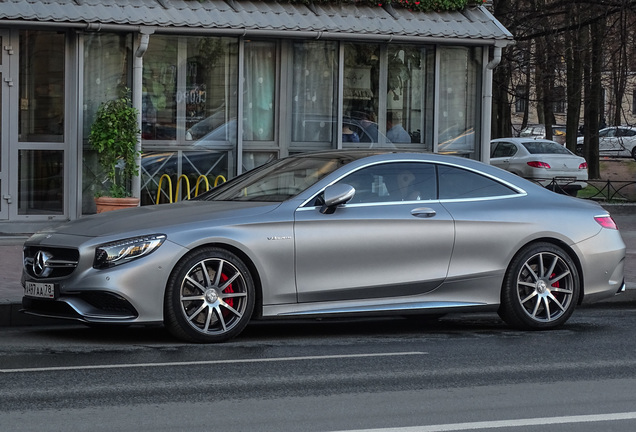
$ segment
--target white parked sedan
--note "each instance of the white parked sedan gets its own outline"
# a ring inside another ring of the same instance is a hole
[[[585,159],[574,154],[562,145],[550,140],[525,138],[499,138],[491,141],[490,161],[491,165],[504,169],[522,177],[529,179],[554,190],[563,191],[567,193],[573,193],[587,186],[588,173]]]
[[[603,129],[599,131],[599,155],[604,156],[629,157],[636,159],[636,127],[624,126],[611,126]],[[581,153],[584,139],[582,136],[577,139],[577,152]]]

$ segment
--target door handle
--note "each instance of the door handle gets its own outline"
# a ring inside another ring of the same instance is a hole
[[[412,210],[411,209],[411,214],[416,217],[423,218],[428,218],[433,217],[436,215],[436,211],[431,208],[423,207],[421,208],[416,208]]]

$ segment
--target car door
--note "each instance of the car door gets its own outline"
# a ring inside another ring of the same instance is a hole
[[[636,145],[636,130],[630,128],[622,127],[617,128],[617,134],[619,138],[620,142],[620,150],[618,153],[619,156],[624,156],[629,157],[633,155],[633,150]]]
[[[299,302],[354,300],[415,295],[431,291],[440,285],[446,277],[454,242],[454,221],[437,199],[436,171],[434,165],[416,162],[378,164],[363,168],[338,181],[356,187],[356,194],[350,202],[337,208],[332,214],[323,214],[313,205],[300,208],[295,213],[296,281]]]
[[[491,143],[491,155],[490,164],[494,166],[498,167],[502,169],[509,170],[511,162],[511,158],[513,158],[517,152],[517,147],[514,143],[506,141],[495,141]]]
[[[604,129],[599,132],[599,154],[604,155],[616,155],[620,152],[621,148],[621,143],[620,139],[617,135],[617,128],[612,127]]]

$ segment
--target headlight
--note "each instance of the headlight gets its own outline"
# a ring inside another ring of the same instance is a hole
[[[165,240],[166,236],[162,234],[157,234],[126,239],[101,245],[96,249],[93,267],[99,269],[107,268],[128,262],[135,259],[148,255],[158,248]]]

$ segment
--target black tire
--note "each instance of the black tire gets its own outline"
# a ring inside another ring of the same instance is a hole
[[[504,279],[502,290],[499,314],[504,321],[513,327],[530,330],[541,330],[557,328],[565,323],[573,313],[579,298],[580,288],[580,280],[577,268],[570,256],[561,248],[549,243],[537,243],[528,246],[520,251],[511,262]]]
[[[636,160],[636,145],[632,150],[631,154],[633,159]]]
[[[175,267],[168,281],[164,303],[165,326],[175,337],[187,341],[201,343],[216,343],[226,341],[238,335],[248,323],[254,309],[255,291],[253,280],[247,266],[234,253],[218,248],[209,247],[194,251],[184,257]]]

